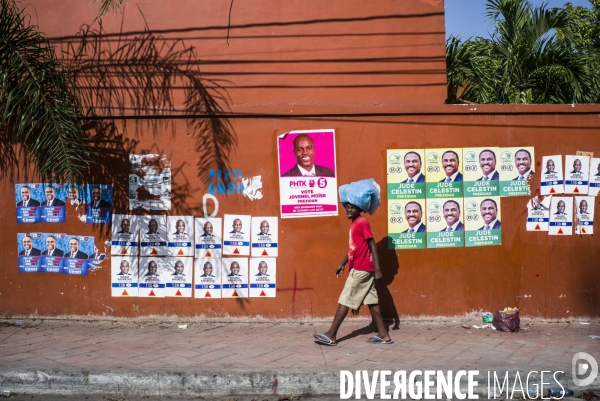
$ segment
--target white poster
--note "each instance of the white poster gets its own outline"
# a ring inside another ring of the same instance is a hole
[[[214,258],[198,258],[195,262],[195,285],[194,298],[221,298],[221,272],[222,260]]]
[[[252,247],[251,255],[254,257],[278,257],[278,217],[252,217],[252,225],[251,229]]]
[[[193,216],[167,216],[167,223],[168,252],[169,256],[186,257],[186,256],[193,257],[194,255],[194,220]]]
[[[567,155],[565,161],[565,193],[570,194],[584,195],[588,193],[589,173],[590,160],[588,156],[579,156]]]
[[[576,213],[577,220],[577,224],[575,229],[575,233],[582,235],[589,234],[593,234],[594,209],[594,205],[595,197],[587,196],[576,196],[574,199],[575,204],[574,205]]]
[[[111,297],[134,297],[138,296],[138,258],[129,256],[113,256],[111,259]]]
[[[542,160],[543,167],[541,177],[541,195],[552,195],[564,193],[564,185],[562,159],[562,155],[553,155],[551,156],[544,156]]]
[[[186,297],[191,298],[192,294],[193,268],[193,258],[185,257],[173,257],[171,258],[167,258],[167,262],[169,270],[165,280],[166,281],[165,292],[165,297]]]
[[[135,216],[118,214],[113,214],[112,219],[112,232],[111,255],[119,255],[123,256],[138,255],[139,237],[139,217]]]
[[[222,218],[195,218],[195,238],[196,258],[222,258]]]
[[[232,215],[224,214],[224,221],[223,246],[223,254],[228,255],[250,255],[250,231],[251,216],[247,215]]]
[[[548,231],[549,235],[572,235],[573,221],[573,198],[569,197],[552,197],[550,212],[549,230]]]
[[[536,196],[527,202],[528,216],[526,226],[527,231],[548,231],[550,208],[552,196],[546,196],[542,201]]]
[[[222,258],[222,269],[221,273],[222,281],[222,298],[248,298],[248,258],[239,258]]]
[[[593,196],[597,196],[600,192],[600,158],[592,158],[590,164],[589,184],[588,195]]]
[[[250,271],[249,275],[250,281],[249,297],[276,297],[276,258],[250,258]]]
[[[129,200],[130,210],[136,210],[140,209],[151,210],[170,210],[171,206],[171,161],[166,155],[160,154],[148,154],[146,155],[130,155],[130,160],[131,170],[129,176]]]
[[[168,252],[167,245],[167,235],[166,216],[162,215],[156,215],[152,216],[140,216],[140,228],[141,250],[140,254],[143,256],[166,256]]]
[[[152,297],[161,298],[165,296],[165,289],[166,277],[171,273],[165,257],[139,257],[139,297]]]

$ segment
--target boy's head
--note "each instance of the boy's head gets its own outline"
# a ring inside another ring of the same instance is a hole
[[[347,202],[342,204],[343,206],[346,211],[347,217],[352,220],[353,220],[360,216],[360,215],[363,211],[363,210],[356,206],[350,203]]]

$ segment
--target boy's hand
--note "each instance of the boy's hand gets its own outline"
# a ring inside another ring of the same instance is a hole
[[[336,269],[336,277],[338,277],[338,278],[342,276],[344,272],[344,267],[343,265],[339,265]]]
[[[378,280],[382,279],[383,277],[383,276],[380,270],[376,270],[374,274],[375,279]]]

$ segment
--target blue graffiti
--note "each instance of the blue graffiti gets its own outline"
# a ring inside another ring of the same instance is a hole
[[[242,170],[209,170],[209,174],[208,193],[212,195],[222,195],[227,194],[231,195],[236,193],[238,194],[242,194],[244,189],[243,183],[241,182],[242,176]],[[225,183],[224,180],[239,180],[241,181]]]

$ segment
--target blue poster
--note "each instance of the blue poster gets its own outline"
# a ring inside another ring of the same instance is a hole
[[[62,233],[42,233],[41,243],[43,244],[42,250],[43,249],[40,260],[40,271],[50,273],[62,273],[62,261],[66,251],[68,248],[68,239],[66,234]]]
[[[86,197],[86,224],[111,224],[112,219],[113,185],[109,184],[86,184],[81,187],[85,191]]]
[[[43,184],[43,191],[44,197],[41,202],[40,222],[49,223],[61,223],[66,221],[66,216],[65,212],[66,208],[65,203],[67,197],[68,191],[67,185],[51,183]]]
[[[18,255],[19,272],[36,272],[40,271],[40,264],[42,241],[43,233],[17,233]]]
[[[41,200],[46,198],[43,192],[43,185],[39,183],[15,184],[16,209],[17,223],[35,223],[40,222],[41,210],[40,206],[41,204]]]
[[[69,248],[62,261],[62,271],[64,274],[77,275],[87,275],[88,273],[90,259],[94,257],[95,253],[94,248],[94,237],[90,236],[83,236],[67,235],[68,246]]]

